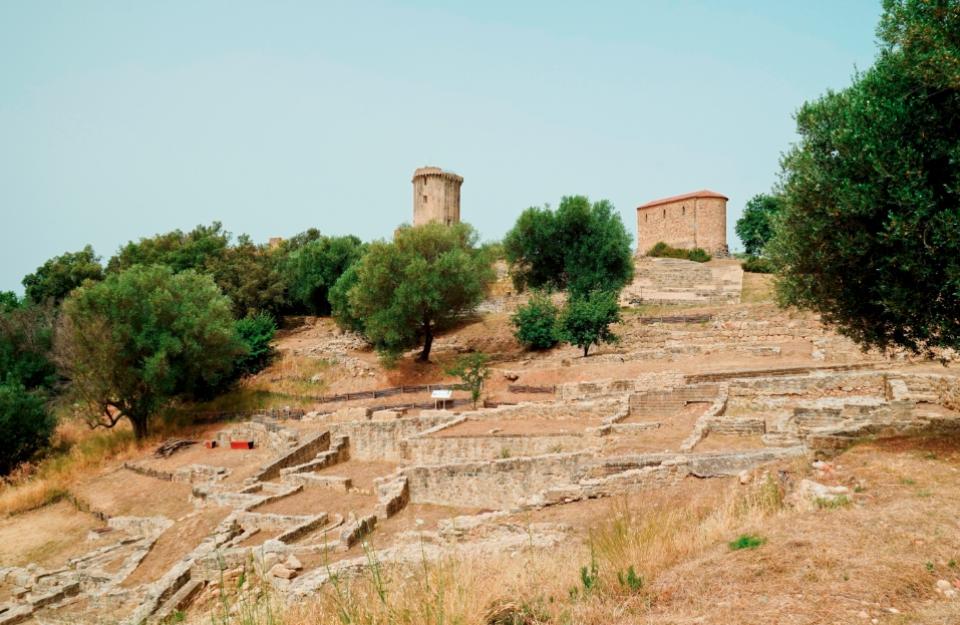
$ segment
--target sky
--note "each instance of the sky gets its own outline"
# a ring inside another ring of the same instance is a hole
[[[0,290],[22,291],[20,280],[50,257],[91,244],[105,261],[129,240],[216,221],[235,234],[246,233],[259,242],[316,227],[326,234],[355,234],[366,240],[389,237],[397,225],[412,220],[412,171],[423,165],[439,166],[464,176],[460,215],[487,240],[500,239],[523,209],[576,194],[612,201],[635,237],[635,206],[653,199],[708,188],[728,195],[728,239],[733,249],[741,247],[732,229],[746,201],[777,182],[780,155],[796,140],[793,114],[803,102],[848,85],[855,70],[869,68],[874,58],[880,0],[753,0],[394,2],[179,0],[165,2],[0,0]]]

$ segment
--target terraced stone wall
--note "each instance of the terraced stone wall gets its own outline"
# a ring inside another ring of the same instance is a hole
[[[565,454],[554,454],[530,458],[515,458],[484,462],[416,466],[403,470],[409,481],[410,503],[423,503],[496,509],[509,509],[552,487],[574,483],[581,468],[593,458],[594,454],[587,452]]]
[[[330,430],[333,436],[344,435],[349,437],[351,458],[359,460],[379,460],[399,462],[404,460],[405,440],[411,436],[449,422],[457,418],[451,413],[442,412],[438,414],[399,418],[392,421],[363,421],[332,424]]]
[[[599,446],[599,438],[594,435],[553,434],[536,436],[524,435],[452,436],[442,437],[412,437],[406,443],[406,460],[413,463],[430,464],[491,460],[576,451]]]

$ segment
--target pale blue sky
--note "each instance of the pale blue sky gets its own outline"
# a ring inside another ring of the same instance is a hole
[[[0,289],[20,289],[21,278],[51,256],[91,243],[105,260],[126,240],[220,219],[232,233],[248,232],[258,242],[315,227],[330,234],[354,233],[365,239],[385,237],[411,216],[411,173],[417,166],[436,165],[463,174],[462,215],[487,240],[501,237],[522,209],[578,193],[613,201],[633,233],[635,206],[651,199],[707,187],[729,195],[728,237],[745,201],[775,183],[780,155],[795,139],[792,115],[803,101],[847,84],[855,69],[871,65],[880,0],[588,2],[407,2],[179,1],[175,2],[0,0]]]

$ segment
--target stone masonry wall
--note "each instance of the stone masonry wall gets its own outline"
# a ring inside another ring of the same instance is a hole
[[[404,460],[404,451],[405,439],[416,434],[459,418],[449,413],[442,412],[432,415],[400,418],[392,421],[365,421],[331,424],[331,434],[335,436],[344,435],[349,437],[350,445],[350,457],[359,460],[381,460],[398,462]]]
[[[719,394],[719,387],[714,384],[701,385],[682,387],[665,391],[652,391],[641,393],[636,393],[630,396],[630,414],[638,416],[667,416],[678,411],[691,402],[713,402]]]
[[[713,254],[727,254],[726,227],[726,200],[721,198],[687,198],[671,202],[637,209],[637,223],[638,253],[642,255],[657,243],[662,241],[674,247],[689,249],[700,247]]]
[[[406,440],[407,461],[419,464],[432,464],[492,460],[515,457],[536,456],[555,453],[576,451],[599,446],[599,437],[592,435],[555,434],[538,436],[518,435],[459,436],[455,437],[416,437]]]
[[[409,481],[410,503],[427,503],[443,505],[507,509],[512,508],[546,489],[560,485],[575,483],[579,470],[596,455],[588,452],[556,454],[531,458],[515,458],[486,462],[419,466],[407,468],[404,472]]]

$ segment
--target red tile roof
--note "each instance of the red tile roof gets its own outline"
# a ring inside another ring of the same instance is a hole
[[[638,210],[689,199],[702,198],[717,198],[727,200],[730,198],[711,190],[704,189],[701,190],[679,195],[664,198],[651,201],[637,207]]]

